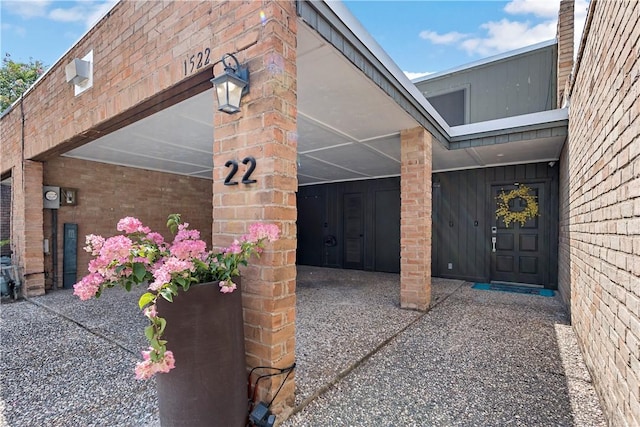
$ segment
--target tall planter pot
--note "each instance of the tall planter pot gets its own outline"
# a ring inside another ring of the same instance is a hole
[[[208,426],[241,427],[246,425],[248,405],[241,290],[240,277],[235,277],[237,288],[233,293],[221,293],[217,282],[213,282],[194,285],[186,292],[180,292],[171,303],[159,298],[157,305],[158,314],[167,320],[164,337],[168,342],[167,346],[175,355],[175,368],[168,373],[156,375],[161,425],[165,427],[190,426]]]

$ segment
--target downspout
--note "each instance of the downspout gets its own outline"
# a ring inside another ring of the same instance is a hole
[[[25,115],[23,103],[24,101],[24,92],[22,92],[20,99],[21,127],[21,185],[22,195],[24,202],[25,206],[23,210],[26,208],[26,200],[25,193],[26,195],[25,180],[25,119]],[[26,284],[26,268],[23,268],[21,281],[22,285],[19,290],[20,293],[25,294],[22,289]],[[24,237],[22,243],[23,250],[26,247],[26,237]],[[23,266],[24,264],[24,259],[20,259]],[[14,225],[16,221],[12,221],[12,228]],[[13,199],[15,196],[15,190],[12,195]],[[15,264],[15,260],[12,260],[12,264]],[[12,208],[12,215],[13,213],[13,206]]]

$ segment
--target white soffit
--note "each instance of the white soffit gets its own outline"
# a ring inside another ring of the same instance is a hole
[[[211,174],[213,163],[213,88],[161,111],[64,154],[63,156],[106,163],[212,179]]]
[[[303,22],[299,21],[297,53],[298,143],[298,176],[300,185],[400,176],[400,131],[419,126],[411,116],[337,50]],[[67,153],[69,157],[203,178],[212,179],[213,155],[213,114],[222,114],[214,110],[213,88]],[[482,167],[494,165],[557,159],[565,137],[556,137],[448,150],[437,142],[433,147],[433,171],[439,171]],[[485,134],[500,133],[506,130],[566,120],[566,109],[538,113],[449,128],[452,139],[480,138]],[[418,103],[427,103],[417,89],[413,87]]]

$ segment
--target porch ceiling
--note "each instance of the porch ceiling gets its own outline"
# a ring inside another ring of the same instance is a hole
[[[417,122],[375,84],[313,30],[300,21],[298,28],[298,127],[297,132],[298,154],[298,177],[300,185],[395,176],[400,175],[400,130],[418,126]],[[69,157],[210,179],[212,175],[213,159],[212,153],[214,101],[211,89],[64,154]],[[494,144],[471,144],[451,150],[436,142],[433,148],[433,170],[438,171],[532,162],[558,160],[565,135],[551,135],[539,137],[530,132],[517,140]]]

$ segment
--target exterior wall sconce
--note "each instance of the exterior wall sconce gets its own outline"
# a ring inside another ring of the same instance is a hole
[[[224,69],[224,73],[210,80],[216,89],[216,95],[218,103],[218,110],[230,114],[236,113],[240,111],[240,101],[243,95],[249,92],[249,72],[247,67],[241,67],[234,54],[226,53],[219,62],[222,62]],[[234,61],[231,64],[230,60]]]
[[[81,59],[75,58],[65,66],[65,74],[66,82],[74,87],[74,94],[76,96],[93,86],[93,51],[91,51]]]
[[[73,59],[70,63],[66,65],[65,69],[66,79],[67,83],[70,83],[76,85],[81,85],[86,82],[89,78],[90,74],[90,62],[79,59]]]

